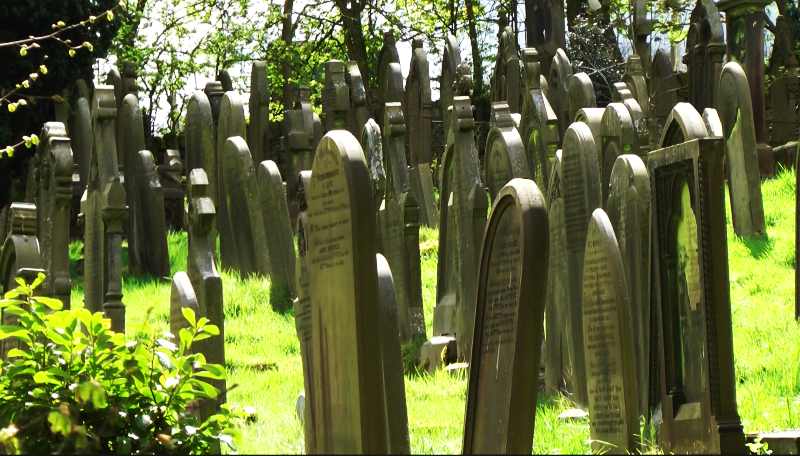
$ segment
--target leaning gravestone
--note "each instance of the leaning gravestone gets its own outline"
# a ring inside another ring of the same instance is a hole
[[[383,128],[384,111],[385,103],[392,102],[400,102],[403,100],[397,96],[402,94],[402,79],[400,85],[401,92],[397,93],[396,88],[390,88],[389,85],[392,81],[388,77],[389,69],[391,63],[400,63],[399,55],[396,46],[396,41],[394,35],[394,31],[391,29],[384,33],[383,44],[378,56],[378,64],[376,77],[377,85],[377,93],[373,104],[377,107],[373,118],[377,120],[378,125]]]
[[[629,111],[622,103],[613,102],[607,106],[601,121],[602,127],[602,136],[595,139],[599,152],[598,163],[600,167],[601,177],[602,199],[600,203],[604,205],[608,197],[608,187],[613,166],[620,155],[634,153],[635,132]]]
[[[736,235],[748,238],[766,234],[756,142],[752,105],[750,98],[750,90],[745,72],[737,62],[730,62],[723,68],[719,83],[719,111],[723,129],[726,147],[726,166],[731,206],[731,217]]]
[[[277,286],[283,289],[292,297],[296,296],[295,263],[295,255],[291,224],[281,175],[276,164],[270,160],[262,161],[257,169],[258,189],[260,200],[260,207],[263,217],[265,240],[270,265],[271,281],[273,287]]]
[[[284,111],[284,135],[282,139],[282,147],[286,154],[283,174],[286,182],[287,201],[292,227],[296,226],[297,215],[299,211],[297,198],[299,186],[298,177],[302,171],[310,170],[313,160],[315,145],[316,114],[313,113],[310,101],[310,93],[308,87],[300,86],[298,92],[298,99],[295,104],[295,109]]]
[[[225,352],[224,343],[225,337],[222,281],[217,271],[216,262],[216,239],[210,237],[214,225],[215,211],[213,200],[209,197],[209,183],[206,173],[201,169],[195,169],[189,173],[188,180],[187,234],[188,250],[187,273],[196,297],[198,310],[197,318],[204,317],[219,328],[220,335],[197,342],[195,349],[205,355],[206,362],[225,366]],[[221,391],[217,401],[204,401],[200,408],[201,417],[208,417],[216,413],[220,405],[226,401],[226,387],[225,380],[213,380],[211,384]]]
[[[153,156],[151,152],[144,150],[137,152],[133,168],[128,168],[133,174],[130,178],[136,182],[133,186],[134,195],[133,202],[135,210],[129,212],[129,217],[133,216],[137,219],[135,224],[137,236],[137,257],[139,270],[158,278],[169,277],[170,268],[163,194]]]
[[[349,108],[347,112],[347,128],[355,137],[360,138],[361,131],[369,118],[366,106],[366,90],[356,61],[348,61],[346,65],[345,81],[347,85],[350,99],[349,102]]]
[[[382,369],[380,339],[377,323],[378,284],[374,245],[375,227],[372,218],[359,215],[374,213],[369,174],[358,140],[346,131],[331,131],[326,134],[316,151],[310,182],[307,190],[309,231],[307,260],[310,271],[310,280],[314,382],[306,388],[314,397],[312,404],[316,427],[317,451],[321,453],[382,453],[388,451],[388,443]]]
[[[640,434],[634,346],[628,296],[622,259],[611,223],[603,210],[598,208],[593,212],[587,235],[582,286],[583,298],[583,328],[592,450],[606,454],[634,454],[640,449],[636,437]]]
[[[728,266],[723,167],[724,143],[723,139],[702,137],[651,152],[648,157],[648,168],[653,196],[653,228],[653,310],[657,319],[657,361],[660,366],[653,396],[654,401],[661,404],[663,420],[659,434],[660,443],[665,452],[680,453],[692,452],[739,454],[746,452],[743,428],[737,409]],[[705,128],[699,115],[694,111],[701,125],[672,123],[682,136],[689,137]],[[694,108],[682,102],[674,110]],[[679,118],[673,111],[672,119]]]
[[[108,86],[95,86],[92,114],[94,138],[88,186],[81,201],[85,231],[85,307],[92,312],[104,311],[111,320],[112,329],[117,332],[124,332],[125,318],[125,308],[122,302],[122,240],[123,228],[128,212],[125,191],[120,181],[117,159],[115,135],[115,123],[117,110],[112,87]]]
[[[649,177],[645,163],[637,155],[621,155],[617,160],[612,170],[609,186],[609,196],[606,202],[605,209],[615,233],[622,259],[630,306],[629,313],[633,332],[637,379],[639,412],[640,416],[650,416],[647,408],[652,340],[651,331],[651,263],[650,259],[651,245],[651,193]]]
[[[225,193],[225,158],[224,149],[229,138],[238,137],[244,138],[246,125],[244,115],[244,111],[241,99],[237,92],[226,92],[222,97],[220,105],[218,126],[216,130],[216,140],[217,144],[216,153],[216,193],[211,196],[217,207],[217,228],[219,235],[219,255],[221,267],[225,269],[240,270],[234,246],[234,227],[231,223],[231,219],[229,214],[230,196]],[[234,175],[233,179],[238,181],[241,177]],[[249,265],[245,270],[252,272]],[[231,164],[233,168],[237,164]]]
[[[231,269],[237,272],[243,277],[259,273],[263,278],[270,275],[270,261],[264,228],[265,227],[255,168],[247,145],[242,137],[235,136],[229,138],[220,152],[220,166],[219,170],[220,184],[219,188],[221,199],[225,201],[228,226],[232,228],[230,259]]]
[[[69,218],[72,199],[72,181],[73,157],[69,139],[61,122],[49,122],[44,124],[36,150],[34,176],[36,180],[35,197],[37,224],[37,235],[45,277],[37,292],[43,295],[61,300],[66,310],[70,308],[71,285],[69,271],[69,234],[70,222]]]
[[[548,90],[551,97],[551,102],[558,118],[559,124],[559,138],[563,138],[567,128],[572,122],[570,115],[570,81],[573,75],[571,64],[564,50],[559,48],[552,60],[548,82],[549,86]]]
[[[348,125],[348,121],[350,106],[350,97],[349,88],[346,83],[344,74],[345,70],[344,62],[337,60],[332,60],[325,63],[325,85],[323,89],[322,98],[323,111],[322,118],[326,131],[331,131],[337,129],[346,129]]]
[[[252,65],[250,85],[249,118],[249,131],[247,139],[254,163],[260,163],[265,160],[277,160],[277,156],[270,153],[269,147],[270,137],[269,124],[270,96],[266,62],[262,61],[255,61]]]
[[[515,178],[531,179],[528,169],[528,165],[522,140],[516,128],[509,108],[506,103],[496,102],[492,106],[491,128],[487,137],[485,161],[485,173],[486,186],[489,190],[490,197],[493,203],[501,189],[511,180]]]
[[[475,316],[473,348],[470,364],[463,443],[463,453],[528,454],[532,449],[538,382],[531,380],[538,377],[547,286],[548,236],[548,217],[544,196],[530,179],[512,179],[496,197],[483,241]]]
[[[568,330],[570,340],[568,346],[572,369],[573,400],[580,406],[587,406],[586,381],[581,287],[576,285],[583,283],[583,265],[587,231],[592,212],[601,206],[600,176],[597,149],[588,126],[580,122],[575,122],[568,128],[563,145],[561,171],[561,190],[564,203],[564,215],[567,255],[567,267],[570,285],[568,289],[569,299],[566,309],[570,326]]]
[[[573,122],[578,111],[584,108],[596,108],[596,98],[594,88],[590,78],[586,73],[576,73],[569,79],[568,96],[568,116],[569,123]]]
[[[411,454],[410,446],[408,418],[401,351],[401,343],[396,330],[398,326],[398,308],[392,272],[387,261],[381,254],[377,254],[376,258],[378,282],[378,324],[381,336],[381,361],[383,372],[383,392],[385,404],[388,443],[387,454]]]
[[[525,79],[525,93],[523,99],[521,126],[521,137],[525,147],[529,170],[533,179],[542,191],[547,192],[550,168],[557,149],[560,143],[558,131],[559,125],[557,117],[541,87],[540,68],[536,51],[530,47],[522,50]]]

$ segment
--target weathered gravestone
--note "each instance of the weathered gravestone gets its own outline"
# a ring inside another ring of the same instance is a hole
[[[129,210],[129,217],[135,217],[136,249],[137,267],[140,271],[151,275],[157,278],[169,277],[170,268],[163,194],[153,156],[151,152],[144,150],[137,152],[132,167],[129,168],[129,179],[134,181],[132,186],[133,196],[133,210]]]
[[[222,98],[225,94],[225,90],[223,90],[222,84],[218,81],[211,81],[205,84],[203,92],[208,98],[212,111],[212,117],[215,131],[217,130],[221,106],[222,102]]]
[[[90,102],[87,98],[79,97],[75,104],[70,129],[70,137],[72,145],[74,160],[77,167],[80,178],[80,188],[84,190],[88,182],[93,138]]]
[[[209,198],[216,194],[216,168],[217,164],[214,120],[211,103],[205,93],[201,91],[196,91],[190,96],[187,106],[185,122],[186,150],[185,154],[186,160],[186,176],[190,174],[192,170],[200,168],[204,170],[209,180]]]
[[[632,98],[636,100],[644,116],[649,118],[650,114],[650,104],[649,97],[650,97],[641,57],[638,55],[634,54],[629,56],[626,62],[625,71],[623,75],[622,80],[626,85],[631,94]],[[643,124],[642,128],[647,132],[647,126]],[[643,144],[645,147],[647,144]]]
[[[654,55],[649,75],[650,113],[648,127],[650,134],[650,143],[656,148],[660,147],[659,139],[667,119],[678,101],[677,92],[679,88],[679,82],[668,56],[663,50],[658,50]]]
[[[526,152],[528,163],[528,168],[532,175],[532,178],[543,192],[547,192],[547,185],[549,181],[549,174],[552,162],[560,143],[558,131],[559,126],[557,117],[542,89],[540,79],[540,67],[535,49],[526,48],[522,50],[525,79],[525,93],[523,99],[521,126],[521,136]]]
[[[235,136],[229,138],[220,152],[219,184],[220,199],[226,208],[227,222],[231,230],[231,250],[227,252],[230,256],[229,267],[244,277],[256,274],[266,277],[270,275],[270,261],[264,228],[265,224],[255,169],[248,147],[243,138]]]
[[[392,272],[387,261],[381,254],[376,254],[378,289],[378,322],[381,338],[381,363],[383,371],[383,393],[385,404],[388,444],[386,452],[390,454],[411,454],[410,445],[407,406],[406,404],[403,365],[401,357],[401,342],[396,330],[400,318]]]
[[[469,96],[469,93],[456,93],[455,85],[457,82],[457,71],[462,65],[459,46],[456,38],[452,35],[448,33],[443,52],[440,85],[440,108],[442,112],[442,118],[444,134],[447,138],[451,130],[450,121],[451,116],[447,115],[447,111],[453,104],[453,100],[455,96]]]
[[[157,166],[157,172],[163,195],[166,227],[173,231],[180,231],[184,230],[184,207],[185,193],[182,178],[184,171],[183,161],[180,155],[180,151],[175,149],[167,149],[164,154],[163,163]]]
[[[568,293],[570,280],[567,267],[566,229],[564,214],[564,204],[562,188],[562,151],[558,151],[551,172],[547,198],[549,229],[549,254],[545,334],[546,345],[545,360],[545,392],[552,395],[561,391],[568,392],[572,390],[571,379],[571,363],[569,357],[569,297]]]
[[[384,142],[386,146],[384,157],[387,175],[384,207],[378,216],[381,226],[379,230],[382,236],[381,246],[387,260],[392,269],[396,285],[398,319],[400,340],[404,343],[416,337],[425,335],[425,328],[422,293],[419,241],[419,207],[413,190],[410,186],[406,165],[404,149],[406,126],[400,103],[387,103],[384,110],[385,116]]]
[[[636,380],[638,391],[639,416],[650,416],[647,407],[652,340],[651,333],[651,263],[650,259],[651,245],[651,193],[649,177],[645,163],[637,155],[623,155],[618,157],[612,170],[609,185],[609,196],[605,204],[605,211],[613,228],[622,260],[627,290],[629,306],[628,314],[630,318],[633,334]]]
[[[402,79],[400,85],[401,92],[397,92],[396,87],[389,87],[389,85],[395,81],[388,79],[389,67],[391,63],[400,63],[399,55],[396,46],[394,32],[391,28],[384,33],[383,44],[378,56],[378,64],[376,77],[377,87],[377,93],[373,104],[377,107],[373,118],[377,120],[378,125],[383,128],[384,113],[385,103],[392,102],[401,102],[402,90]]]
[[[197,301],[197,318],[204,317],[219,328],[220,335],[195,343],[195,350],[204,354],[206,362],[225,366],[225,352],[224,343],[225,337],[222,281],[217,271],[216,262],[216,239],[210,237],[214,225],[215,211],[213,200],[209,197],[209,180],[203,169],[196,169],[189,172],[188,183],[187,231],[188,249],[187,274]],[[220,391],[217,401],[204,401],[200,407],[200,415],[205,418],[214,414],[218,410],[219,404],[226,403],[226,385],[224,380],[214,380],[209,382]]]
[[[648,17],[648,6],[645,0],[636,0],[632,6],[631,28],[634,53],[639,56],[645,68],[649,71],[652,53],[651,42],[651,36],[653,29],[652,19]]]
[[[351,132],[355,137],[360,138],[361,132],[368,119],[369,119],[366,106],[366,90],[356,61],[348,61],[346,65],[345,81],[348,88],[349,96],[349,108],[347,111],[347,130]]]
[[[740,454],[745,452],[743,429],[737,410],[728,269],[723,173],[724,144],[722,139],[702,137],[652,152],[647,156],[654,208],[653,215],[653,309],[655,314],[657,351],[658,373],[651,396],[651,408],[660,403],[663,418],[659,436],[663,450],[673,452]],[[705,126],[677,122],[676,114],[667,129],[683,130],[681,136],[690,139]]]
[[[687,68],[689,84],[689,101],[699,111],[708,108],[718,108],[718,84],[726,52],[721,17],[714,1],[710,0],[702,0],[697,2],[690,16],[690,23],[686,40],[686,53],[682,59]]]
[[[139,251],[137,242],[146,242],[141,238],[144,234],[141,230],[137,231],[136,223],[135,186],[134,170],[136,157],[139,151],[145,150],[144,133],[141,112],[139,106],[138,97],[134,94],[121,95],[125,99],[120,99],[117,108],[116,131],[119,162],[126,171],[123,179],[126,196],[126,204],[129,210],[126,227],[126,235],[128,242],[128,263],[130,271],[138,271],[140,262],[138,257]],[[112,69],[109,75],[109,79],[116,70]]]
[[[71,288],[69,269],[69,249],[70,209],[72,198],[72,181],[73,157],[69,139],[61,122],[49,122],[44,124],[36,149],[34,178],[35,184],[34,200],[36,205],[36,234],[39,244],[42,268],[45,273],[45,279],[37,291],[42,295],[62,300],[65,309],[69,309]]]
[[[325,85],[323,89],[322,98],[323,111],[322,120],[326,131],[331,131],[337,129],[346,129],[348,126],[348,121],[350,106],[350,97],[349,88],[346,83],[344,74],[345,70],[344,62],[337,60],[332,60],[325,63]]]
[[[569,285],[567,291],[569,300],[565,308],[569,315],[566,319],[569,323],[568,333],[569,341],[568,347],[572,370],[573,401],[580,406],[587,406],[587,398],[582,307],[582,291],[579,285],[583,283],[583,267],[587,232],[592,212],[601,205],[600,175],[597,148],[587,125],[576,121],[568,129],[563,143],[561,170],[561,192],[564,204],[564,217],[567,254],[567,266]]]
[[[573,75],[571,64],[566,54],[563,49],[558,49],[552,60],[548,77],[548,92],[551,97],[550,101],[558,119],[558,126],[559,138],[563,138],[567,128],[572,122],[570,115],[570,81]]]
[[[260,163],[265,160],[277,160],[277,155],[270,153],[269,146],[270,138],[269,123],[270,97],[266,61],[255,61],[252,65],[250,85],[249,118],[249,130],[247,139],[254,163]]]
[[[574,122],[581,122],[587,125],[592,133],[593,138],[598,138],[598,142],[602,138],[603,130],[603,125],[602,121],[605,113],[605,108],[582,108],[577,111],[575,115]]]
[[[562,4],[557,1],[550,0],[526,1],[525,8],[526,47],[534,47],[541,56],[544,74],[550,74],[550,65],[558,49],[566,48],[565,38],[566,34],[564,27],[564,9]]]
[[[361,139],[362,150],[366,159],[372,185],[372,191],[375,208],[379,208],[384,198],[386,190],[386,175],[384,170],[383,161],[382,135],[380,128],[375,120],[369,119],[365,124],[362,130]]]
[[[295,109],[284,112],[284,136],[282,140],[282,147],[286,154],[283,174],[286,181],[286,191],[288,208],[292,227],[296,226],[297,215],[299,211],[297,196],[299,187],[298,176],[303,171],[311,169],[315,148],[315,115],[312,110],[309,91],[308,87],[301,86],[298,90],[298,99],[295,104]]]
[[[494,102],[492,106],[491,128],[487,137],[484,175],[491,200],[494,202],[501,189],[510,181],[515,178],[531,179],[522,140],[516,128],[509,108],[506,103]]]
[[[225,176],[226,163],[225,146],[229,138],[238,137],[244,138],[246,128],[243,105],[238,92],[225,92],[221,100],[219,111],[219,120],[216,131],[216,158],[217,162],[216,169],[216,193],[211,196],[217,208],[217,222],[216,227],[219,234],[219,252],[220,264],[223,269],[240,270],[240,266],[237,262],[238,258],[235,252],[234,240],[235,234],[230,215],[230,195],[226,195]],[[231,173],[239,165],[231,163],[228,168]],[[238,182],[241,177],[232,173],[234,180]],[[248,267],[244,268],[248,272],[255,272]],[[232,155],[239,161],[236,153]]]
[[[511,27],[501,27],[501,32],[499,39],[498,53],[496,59],[494,72],[492,76],[491,97],[491,102],[507,102],[512,113],[520,113],[520,73],[519,52],[517,46],[516,35]]]
[[[569,123],[573,122],[578,111],[584,108],[596,108],[596,98],[594,88],[590,78],[586,73],[576,73],[569,80],[568,92],[569,104],[568,119]]]
[[[587,235],[583,276],[583,327],[591,439],[593,451],[608,454],[632,454],[639,450],[638,436],[640,432],[634,341],[628,293],[622,259],[615,234],[610,221],[604,211],[598,208],[593,212]]]
[[[117,109],[121,109],[124,101],[127,95],[132,94],[138,98],[138,88],[136,84],[135,62],[122,62],[122,74],[115,68],[111,69],[108,74],[106,83],[113,86]],[[118,163],[122,170],[127,165],[127,161],[122,154],[125,152],[122,133],[121,135],[121,128],[127,128],[126,124],[117,121],[116,128]]]
[[[757,146],[747,77],[739,64],[731,61],[723,68],[719,82],[719,95],[718,105],[725,141],[727,178],[730,197],[732,222],[736,235],[749,238],[766,234],[761,188],[761,181],[758,168]]]
[[[92,312],[102,311],[111,319],[112,329],[117,332],[124,332],[125,316],[125,308],[122,302],[122,241],[123,227],[128,213],[125,191],[120,181],[117,159],[115,136],[115,122],[117,111],[112,86],[97,86],[94,91],[93,107],[92,112],[94,137],[88,186],[81,203],[83,223],[85,230],[85,307]]]
[[[466,413],[463,442],[463,453],[526,454],[532,451],[538,382],[531,380],[538,377],[547,286],[548,234],[548,216],[544,198],[533,181],[526,179],[513,179],[497,195],[483,240],[474,327],[474,336],[467,393]]]
[[[776,17],[773,32],[775,37],[769,72],[776,79],[768,86],[771,102],[771,121],[772,125],[771,144],[780,146],[797,140],[798,116],[798,107],[800,103],[800,75],[797,70],[799,65],[794,32],[794,19],[783,16],[789,12],[784,12]],[[780,160],[779,151],[774,150],[777,162],[782,163],[787,169],[795,164],[792,160]]]
[[[223,91],[226,92],[234,91],[232,79],[227,69],[221,69],[217,76],[216,81],[220,83]]]
[[[602,137],[595,138],[598,148],[598,162],[600,166],[602,195],[601,205],[604,205],[608,197],[608,188],[611,172],[615,162],[620,155],[635,153],[635,133],[633,123],[629,111],[622,103],[615,102],[609,104],[606,108],[602,120]]]
[[[268,254],[272,286],[283,290],[291,297],[296,296],[295,263],[295,255],[292,229],[281,175],[276,164],[270,160],[265,160],[259,164],[257,171],[258,187],[258,192],[260,199],[260,209],[263,216],[264,236]]]
[[[308,249],[307,258],[310,274],[314,380],[306,389],[314,398],[311,404],[315,418],[317,451],[321,453],[381,453],[389,451],[383,382],[381,349],[378,327],[378,286],[374,244],[375,226],[371,217],[358,216],[374,213],[369,174],[358,140],[347,131],[331,131],[326,134],[316,151],[311,179],[307,189],[308,207]]]

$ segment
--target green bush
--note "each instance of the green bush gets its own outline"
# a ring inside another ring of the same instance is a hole
[[[225,370],[221,366],[205,363],[204,355],[192,353],[191,348],[195,342],[220,334],[218,328],[203,318],[197,320],[192,310],[186,307],[182,312],[192,327],[180,330],[178,346],[168,340],[174,337],[169,333],[160,339],[147,322],[134,328],[144,337],[129,341],[124,335],[110,330],[110,321],[85,309],[62,310],[62,301],[32,295],[34,288],[42,282],[44,275],[40,274],[30,287],[18,278],[19,287],[7,293],[0,304],[4,314],[18,316],[19,325],[0,325],[0,337],[4,342],[9,362],[4,363],[0,391],[0,438],[9,453],[149,453],[168,454],[207,453],[218,448],[222,441],[235,451],[234,442],[240,440],[240,432],[237,428],[247,417],[244,412],[234,412],[224,404],[218,413],[199,423],[197,418],[187,413],[187,405],[196,401],[215,400],[219,392],[203,379],[225,379]]]

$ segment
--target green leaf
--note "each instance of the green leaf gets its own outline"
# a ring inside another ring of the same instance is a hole
[[[171,352],[175,352],[178,351],[178,347],[173,343],[164,339],[159,339],[156,341],[158,345],[163,347],[171,351]]]
[[[10,350],[9,351],[6,356],[9,358],[18,357],[25,357],[30,353],[28,352],[15,348]]]
[[[189,307],[185,307],[182,309],[182,313],[184,317],[188,321],[192,328],[196,328],[196,317],[193,309]]]
[[[71,429],[71,421],[69,417],[65,414],[60,411],[52,411],[48,416],[48,421],[50,424],[51,431],[55,434],[61,434],[66,436],[70,433]]]
[[[45,333],[47,338],[57,344],[65,346],[72,346],[72,340],[52,329],[48,329]]]
[[[208,333],[212,335],[219,335],[220,333],[219,329],[216,325],[210,324],[209,325],[205,325],[202,329],[202,331]]]
[[[47,383],[59,385],[60,383],[51,373],[44,371],[40,371],[34,374],[33,381],[39,384],[43,384]]]
[[[219,365],[213,364],[206,364],[201,367],[206,371],[201,371],[196,373],[195,375],[202,377],[210,378],[218,380],[226,379],[226,373],[223,367]]]
[[[190,347],[191,346],[192,338],[192,332],[187,329],[181,329],[179,333],[180,343],[181,341],[181,346],[185,349]]]
[[[19,316],[25,316],[30,315],[28,311],[22,308],[15,305],[11,305],[4,309],[4,313],[7,314]]]
[[[128,437],[121,437],[117,443],[117,447],[116,454],[120,455],[124,455],[131,454],[131,439]]]
[[[201,380],[195,379],[190,379],[189,382],[200,390],[195,390],[195,393],[199,396],[206,398],[215,399],[219,396],[219,390],[208,383]]]
[[[39,285],[44,281],[45,277],[44,273],[40,272],[39,272],[36,279],[34,281],[31,286],[32,289],[36,288]],[[37,136],[32,134],[31,139],[34,144],[38,144],[38,140]]]
[[[156,354],[160,365],[165,369],[172,371],[175,367],[169,355],[161,351],[157,351]]]
[[[27,333],[26,329],[19,326],[13,325],[0,325],[0,341],[10,337],[15,337],[19,339],[23,336],[30,340]],[[8,311],[8,309],[5,310]]]
[[[59,368],[53,367],[54,368],[50,368],[45,371],[46,372],[51,375],[61,377],[65,379],[69,379],[72,377],[70,374]]]
[[[53,310],[61,310],[63,307],[63,302],[57,299],[39,296],[37,296],[32,299],[36,302],[42,303],[49,308]]]

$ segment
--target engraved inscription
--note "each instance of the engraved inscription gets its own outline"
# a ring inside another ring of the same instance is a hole
[[[569,252],[581,252],[585,246],[585,239],[588,222],[590,217],[586,192],[586,176],[584,176],[582,158],[580,153],[564,153],[562,157],[562,177],[564,184],[562,188],[565,207],[565,223],[567,238],[566,246]]]

